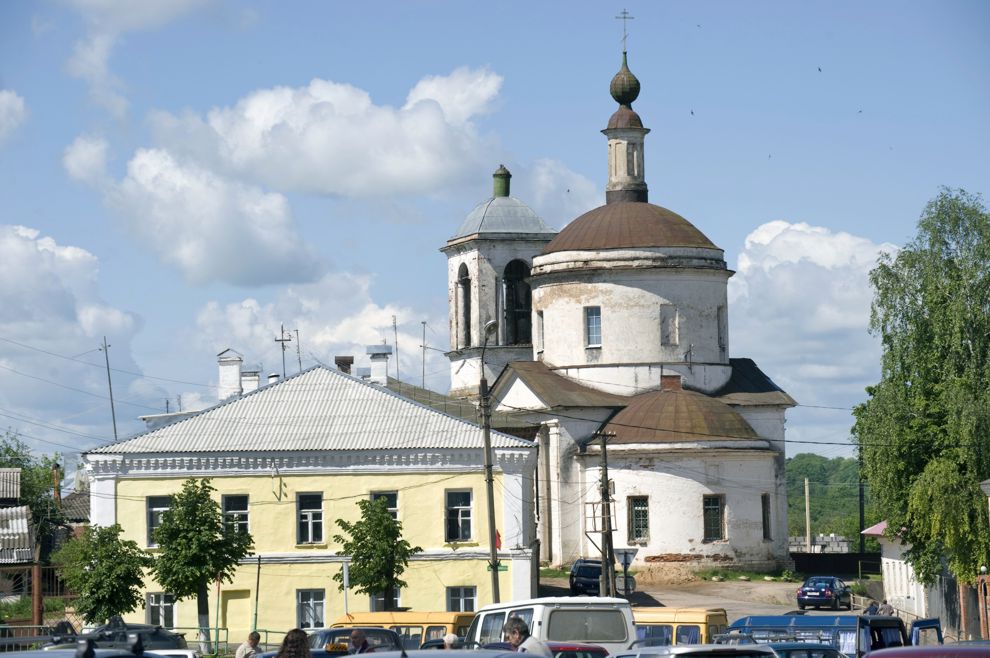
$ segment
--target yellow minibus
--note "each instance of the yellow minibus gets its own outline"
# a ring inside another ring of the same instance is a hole
[[[418,649],[426,640],[441,639],[450,632],[463,638],[476,614],[472,612],[446,612],[394,611],[392,612],[354,612],[340,617],[332,624],[332,628],[349,627],[381,627],[393,630],[401,636],[405,649]]]
[[[726,611],[722,608],[682,608],[660,607],[633,607],[632,611],[637,639],[653,645],[690,644],[713,643],[715,636],[725,632],[728,625]]]

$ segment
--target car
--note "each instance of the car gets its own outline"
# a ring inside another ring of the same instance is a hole
[[[605,648],[594,644],[584,643],[556,642],[547,642],[546,644],[553,654],[554,658],[604,658],[610,654]]]
[[[152,651],[167,650],[188,650],[188,645],[183,634],[174,632],[159,626],[135,623],[126,623],[118,616],[107,624],[96,627],[89,632],[78,635],[68,633],[51,641],[46,650],[75,648],[77,640],[92,639],[97,648],[128,648],[131,642],[130,634],[138,634],[144,648]]]
[[[33,650],[4,652],[4,657],[15,658],[162,658],[159,654],[144,651],[136,647],[106,648],[98,648],[83,640],[74,648],[65,648],[50,650],[37,649]]]
[[[609,658],[662,658],[682,656],[686,658],[776,658],[775,652],[766,645],[749,644],[741,645],[709,644],[697,644],[693,645],[672,645],[643,648],[636,651],[618,652]]]
[[[602,571],[601,560],[585,559],[579,559],[572,564],[569,576],[570,593],[573,595],[588,595],[597,596],[600,591],[600,579]]]
[[[834,610],[844,605],[848,611],[852,609],[852,597],[851,588],[843,582],[840,578],[832,576],[813,576],[806,579],[797,592],[797,600],[798,608],[802,610],[808,606],[814,606],[816,609],[826,605]]]
[[[377,652],[394,651],[402,651],[404,648],[401,636],[393,630],[377,627],[341,627],[339,628],[326,628],[307,630],[310,640],[311,649],[323,649],[330,655],[344,655],[348,653],[349,638],[352,631],[357,630],[363,631],[370,647]]]
[[[955,643],[951,644],[922,646],[909,646],[882,649],[868,653],[870,658],[976,658],[980,657],[984,658],[990,654],[987,646],[967,643]]]
[[[779,658],[844,658],[844,655],[830,645],[804,642],[772,642],[766,645],[773,649]]]

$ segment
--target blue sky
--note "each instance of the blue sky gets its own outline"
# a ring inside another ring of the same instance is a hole
[[[447,348],[446,258],[438,251],[472,207],[491,193],[491,173],[502,162],[513,172],[512,191],[556,228],[604,201],[606,150],[602,129],[615,106],[606,90],[620,62],[623,6],[604,3],[298,2],[67,0],[56,2],[11,1],[0,4],[0,422],[41,451],[75,452],[113,438],[102,353],[93,350],[108,336],[120,435],[141,429],[135,416],[164,410],[166,398],[192,408],[216,400],[216,353],[230,346],[269,371],[282,369],[275,338],[281,323],[300,332],[303,367],[347,353],[364,360],[364,346],[392,338],[392,316],[397,318],[402,378],[420,382],[422,322],[431,348]],[[866,333],[870,297],[866,275],[878,255],[910,240],[919,214],[942,184],[986,195],[990,173],[990,6],[983,2],[630,2],[629,65],[643,85],[635,107],[648,127],[646,169],[652,201],[688,218],[722,248],[735,275],[730,284],[731,354],[752,357],[803,405],[788,413],[788,455],[807,450],[845,456],[851,408],[879,374],[877,342]],[[445,391],[448,368],[441,351],[427,350],[427,384]]]

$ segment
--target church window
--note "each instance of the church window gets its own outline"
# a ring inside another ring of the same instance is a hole
[[[458,271],[456,308],[457,312],[457,348],[471,347],[471,281],[466,264],[461,264]]]
[[[544,316],[543,311],[537,311],[537,352],[543,352],[544,348]]]
[[[647,541],[649,538],[649,520],[648,497],[644,496],[628,497],[628,540],[630,543],[635,542]]]
[[[602,342],[601,321],[601,307],[598,306],[584,307],[585,337],[586,347],[601,347]]]
[[[668,304],[663,304],[660,308],[660,335],[661,345],[668,346],[674,346],[678,345],[678,314],[677,309],[674,305]]]
[[[703,518],[704,530],[703,541],[708,542],[725,540],[724,522],[724,497],[721,495],[705,495],[703,498]]]
[[[765,493],[761,495],[761,496],[763,540],[772,540],[771,525],[770,495]]]
[[[531,319],[531,292],[530,287],[526,280],[529,275],[529,268],[525,262],[517,259],[512,261],[506,266],[503,277],[504,319],[504,344],[511,345],[530,344],[532,340]]]

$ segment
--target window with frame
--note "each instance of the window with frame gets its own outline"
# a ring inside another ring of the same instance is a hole
[[[544,313],[542,310],[537,312],[537,352],[541,352],[544,351]]]
[[[311,628],[321,628],[325,626],[325,590],[321,589],[309,589],[307,590],[297,590],[297,627],[302,629]]]
[[[447,609],[448,612],[474,612],[476,603],[476,587],[472,586],[460,586],[456,587],[446,587]]]
[[[387,502],[387,508],[393,519],[398,519],[397,498],[397,491],[390,491],[388,492],[371,492],[371,500],[374,501],[381,499],[385,499]]]
[[[384,592],[378,592],[370,596],[370,611],[375,612],[386,611]],[[399,587],[393,589],[394,608],[399,608],[401,604],[400,599],[401,591]]]
[[[705,495],[703,498],[703,516],[704,530],[703,541],[707,542],[725,540],[724,523],[724,497],[721,495]]]
[[[601,323],[601,306],[584,307],[585,337],[586,347],[601,347],[602,342]]]
[[[307,493],[297,495],[298,525],[297,543],[301,544],[312,543],[321,543],[323,539],[323,526],[322,493]]]
[[[628,542],[644,542],[649,540],[649,516],[648,497],[644,496],[633,496],[628,498]]]
[[[238,533],[245,534],[249,533],[249,495],[222,495],[221,500],[222,510],[224,522]]]
[[[471,525],[472,493],[469,489],[468,491],[445,491],[445,508],[446,524],[445,541],[449,542],[466,541],[470,540],[472,531]]]
[[[146,616],[148,623],[154,626],[160,626],[163,628],[170,629],[175,627],[175,596],[167,593],[150,593],[147,595],[146,610]]]
[[[772,540],[771,521],[770,494],[764,493],[761,496],[762,524],[763,534],[763,540]]]
[[[146,498],[147,520],[147,547],[157,547],[157,543],[154,539],[154,532],[161,524],[163,514],[170,509],[171,503],[171,496],[150,496]]]

